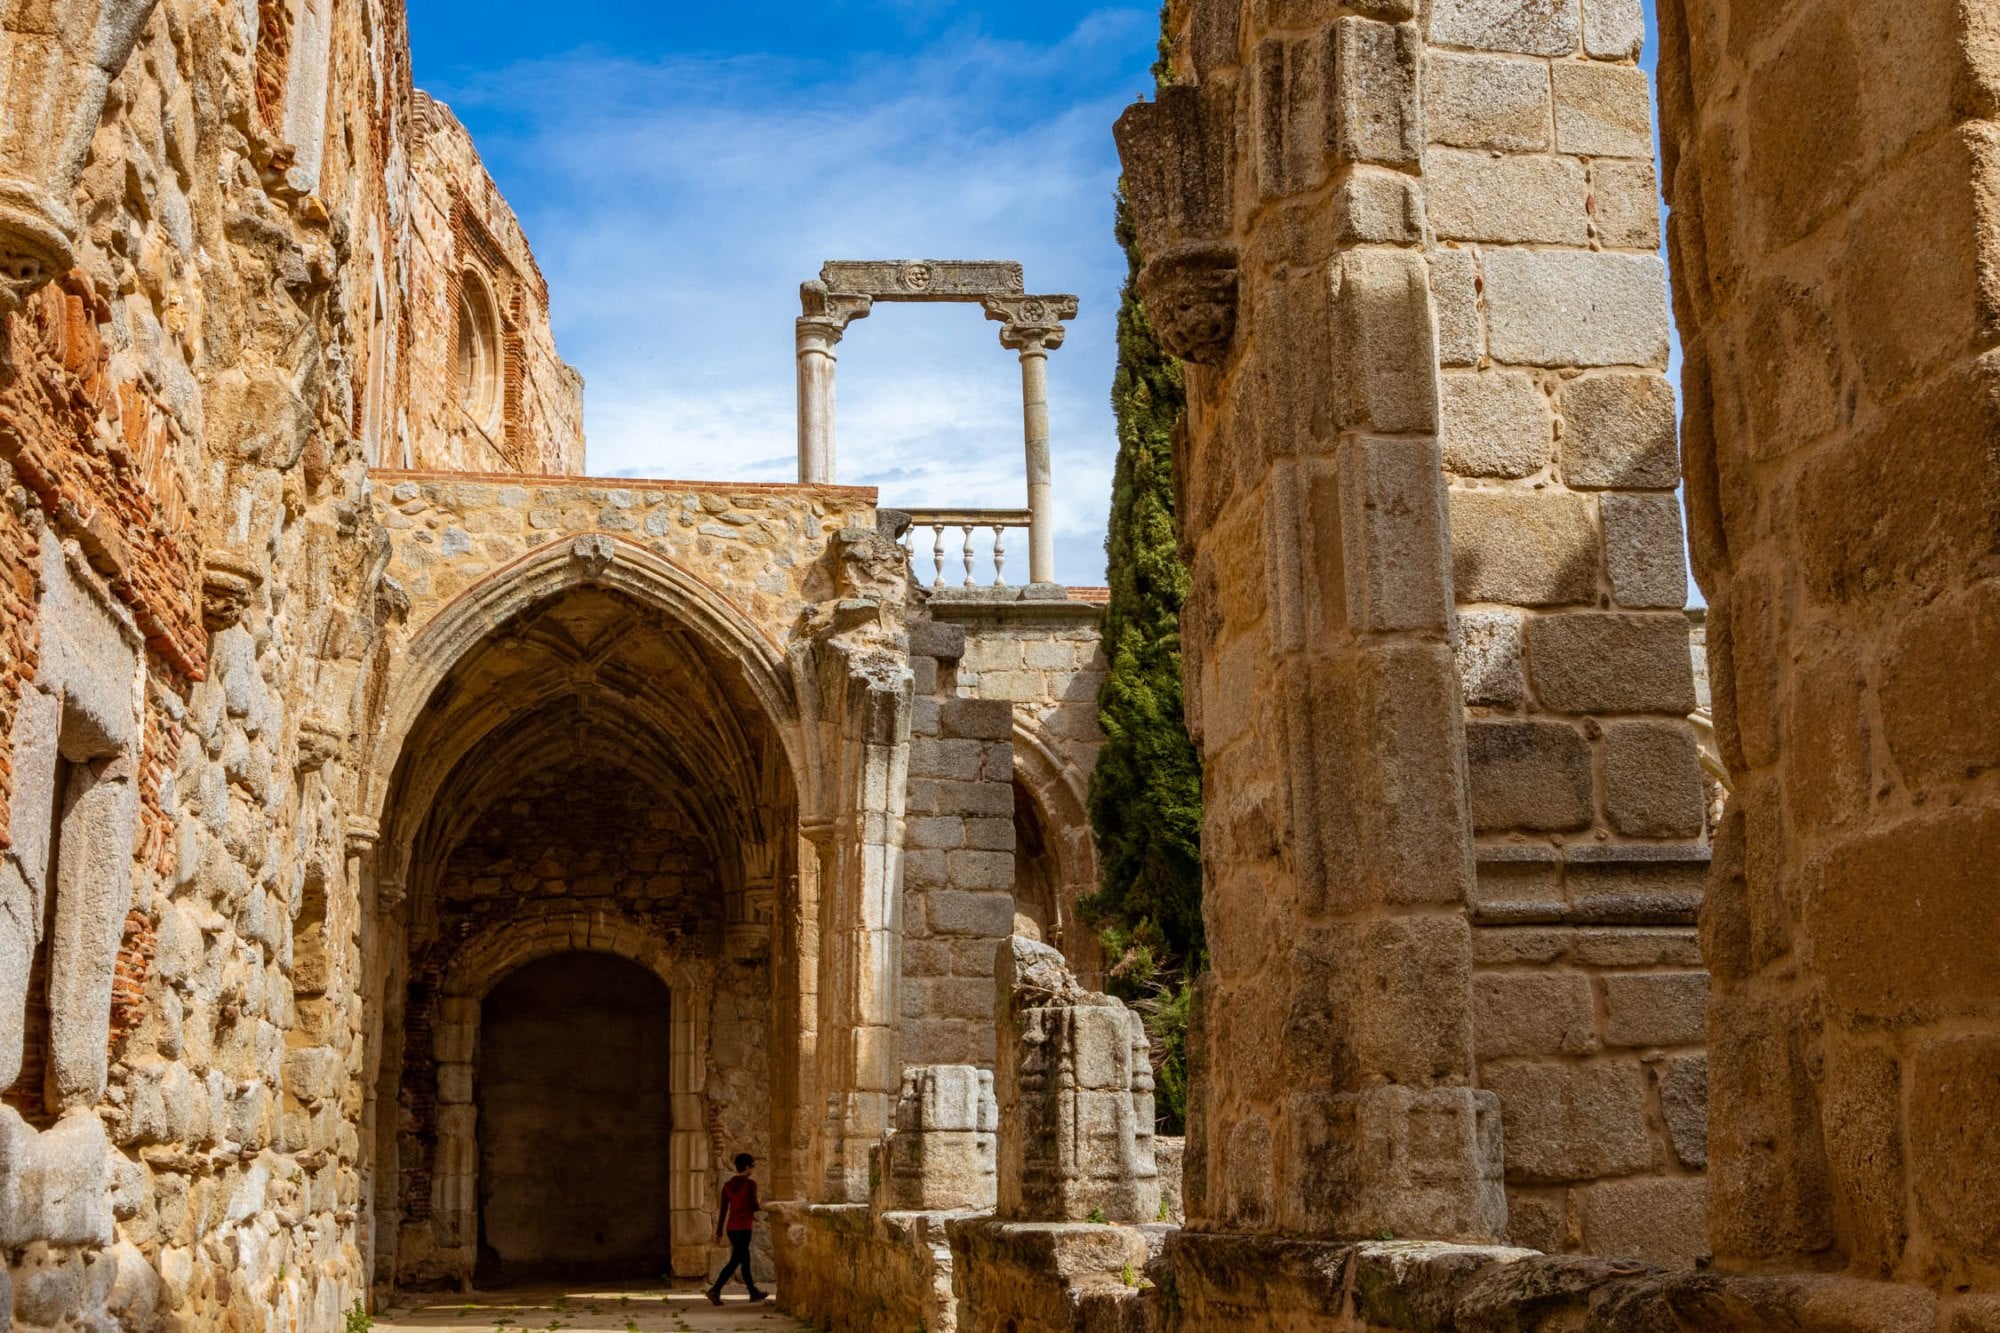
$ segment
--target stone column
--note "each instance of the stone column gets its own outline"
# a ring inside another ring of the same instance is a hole
[[[2000,599],[1993,576],[2000,519],[2000,302],[1992,278],[1999,269],[2000,57],[1992,5],[1913,0],[1881,13],[1864,4],[1722,5],[1660,3],[1662,141],[1683,364],[1685,495],[1695,573],[1705,591],[1716,737],[1735,789],[1718,835],[1701,927],[1711,973],[1710,1240],[1720,1266],[1759,1271],[1841,1268],[1933,1288],[1958,1309],[1938,1327],[1993,1327],[2000,1305],[1993,1291],[2000,1268],[2000,927],[1993,866],[2000,860]]]
[[[801,301],[805,313],[796,321],[799,481],[803,484],[833,484],[835,477],[835,350],[849,321],[868,315],[872,303],[865,297],[829,295],[824,282],[813,280],[801,285]]]
[[[1022,370],[1026,478],[1030,519],[1030,584],[1047,585],[1055,584],[1053,510],[1047,380],[1047,353],[1061,346],[1065,333],[1062,321],[1075,317],[1078,302],[1074,296],[994,297],[983,301],[988,317],[1002,322],[1001,339],[1003,346],[1018,353]]]
[[[1040,338],[1024,340],[1019,353],[1022,373],[1026,475],[1030,521],[1030,583],[1054,582],[1054,558],[1052,520],[1052,492],[1047,394],[1047,347]]]
[[[1206,761],[1206,919],[1213,964],[1200,998],[1206,1085],[1191,1128],[1187,1202],[1191,1230],[1337,1240],[1372,1236],[1489,1241],[1505,1232],[1496,1098],[1474,1087],[1468,895],[1473,881],[1462,701],[1450,643],[1451,586],[1439,436],[1437,337],[1422,236],[1421,34],[1417,25],[1293,7],[1252,22],[1223,0],[1186,5],[1174,81],[1121,117],[1117,133],[1145,269],[1140,290],[1165,345],[1189,363],[1185,446],[1176,450],[1183,539],[1193,574],[1184,641],[1189,717]],[[1257,108],[1255,131],[1239,137],[1238,106]]]

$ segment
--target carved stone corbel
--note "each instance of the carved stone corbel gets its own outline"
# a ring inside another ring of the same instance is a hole
[[[1237,254],[1231,246],[1196,243],[1173,248],[1146,263],[1139,276],[1138,287],[1147,318],[1169,352],[1186,361],[1214,365],[1225,361],[1235,328],[1238,286]]]
[[[14,120],[0,139],[0,315],[18,310],[27,297],[74,265],[76,221],[68,203],[80,178],[111,82],[125,64],[157,0],[56,0],[36,6],[7,5],[0,13],[0,86],[7,90],[7,114]]]
[[[262,581],[262,572],[254,565],[228,552],[212,551],[205,556],[203,571],[203,624],[210,633],[215,633],[239,623]]]
[[[1180,84],[1160,89],[1157,100],[1130,106],[1114,126],[1136,240],[1145,264],[1137,284],[1148,316],[1166,348],[1184,360],[1211,365],[1225,361],[1235,331],[1239,256],[1230,241],[1233,206],[1231,175],[1234,111],[1230,87]]]

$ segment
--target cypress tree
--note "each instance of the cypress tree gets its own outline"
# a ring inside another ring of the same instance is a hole
[[[1191,980],[1204,964],[1200,854],[1201,770],[1185,726],[1179,618],[1190,580],[1175,543],[1171,438],[1185,404],[1181,365],[1158,343],[1135,286],[1140,262],[1129,208],[1121,189],[1116,201],[1115,231],[1129,263],[1117,325],[1119,356],[1112,389],[1118,442],[1107,543],[1109,596],[1102,641],[1110,668],[1099,695],[1099,718],[1106,739],[1092,776],[1089,807],[1101,862],[1100,890],[1082,904],[1113,960],[1111,988],[1139,1004],[1152,1035],[1161,1130],[1180,1133],[1186,1106],[1185,1033]]]

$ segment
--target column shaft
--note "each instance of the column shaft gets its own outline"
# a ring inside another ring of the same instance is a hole
[[[835,476],[835,378],[836,356],[834,350],[839,334],[822,325],[800,319],[797,334],[798,430],[798,480],[803,484],[832,484]]]
[[[1027,489],[1030,514],[1030,583],[1054,583],[1054,546],[1047,382],[1047,349],[1038,341],[1023,346],[1019,354],[1022,370]]]

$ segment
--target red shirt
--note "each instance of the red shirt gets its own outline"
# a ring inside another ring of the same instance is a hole
[[[725,1229],[729,1231],[751,1231],[754,1226],[754,1216],[759,1207],[757,1186],[753,1179],[744,1175],[737,1175],[724,1182],[721,1188],[721,1200],[726,1213]]]

